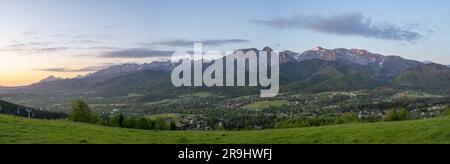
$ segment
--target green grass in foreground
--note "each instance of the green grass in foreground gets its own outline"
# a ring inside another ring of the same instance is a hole
[[[427,120],[421,120],[398,122],[389,122],[366,124],[352,124],[332,126],[304,128],[285,129],[254,131],[220,131],[202,132],[180,131],[148,131],[105,127],[87,124],[77,123],[66,121],[55,121],[33,120],[11,116],[0,115],[0,143],[162,143],[241,143],[245,144],[266,143],[273,143],[277,144],[286,143],[450,143],[450,116],[435,118]]]

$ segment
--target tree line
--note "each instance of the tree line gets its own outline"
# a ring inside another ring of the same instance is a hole
[[[10,103],[3,101],[0,100],[0,113],[5,114],[23,117],[39,119],[63,119],[67,118],[68,115],[66,113],[58,112],[47,111],[43,110],[39,110],[32,108],[22,106],[15,104]]]
[[[443,102],[439,101],[431,101],[420,100],[414,104],[409,104],[401,102],[395,102],[375,104],[359,104],[359,106],[346,106],[335,109],[323,109],[319,111],[312,109],[306,111],[296,106],[288,105],[279,106],[279,107],[272,106],[261,111],[248,110],[244,109],[236,109],[222,110],[213,108],[199,109],[187,109],[183,113],[196,113],[180,117],[188,117],[176,122],[172,119],[162,118],[163,117],[150,118],[142,116],[135,116],[132,114],[119,113],[114,115],[107,113],[99,113],[93,112],[89,106],[84,102],[80,100],[72,101],[72,109],[69,118],[74,121],[79,122],[83,122],[115,127],[152,130],[249,130],[260,129],[283,128],[306,127],[331,125],[351,123],[376,122],[385,121],[399,121],[415,119],[414,115],[409,108],[414,107],[424,107]],[[370,109],[380,109],[373,115]],[[383,114],[378,116],[377,112]],[[450,111],[448,109],[442,111]]]
[[[75,122],[79,122],[97,124],[107,126],[116,127],[137,129],[152,130],[177,130],[177,124],[172,120],[159,117],[152,119],[141,116],[139,117],[131,116],[123,114],[122,113],[111,116],[94,112],[88,105],[88,104],[81,100],[74,100],[71,104],[71,111],[69,115],[69,119]]]

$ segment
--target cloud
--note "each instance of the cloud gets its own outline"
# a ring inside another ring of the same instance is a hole
[[[73,36],[73,38],[78,39],[82,39],[90,37],[89,35],[81,34],[79,35]]]
[[[97,44],[101,42],[96,40],[91,40],[87,39],[85,40],[78,40],[72,41],[72,43],[76,43],[89,44]]]
[[[62,68],[63,67],[57,68],[52,68],[38,69],[34,69],[37,70],[41,71],[56,72],[92,72],[100,70],[108,67],[108,65],[102,65],[100,66],[96,66],[86,67],[78,69]]]
[[[110,24],[105,26],[104,27],[104,28],[110,30],[108,29],[113,29],[118,27],[118,25],[114,24]]]
[[[66,47],[50,47],[48,48],[37,48],[29,49],[32,51],[41,53],[52,52],[67,50],[70,48]]]
[[[196,43],[203,43],[203,45],[208,46],[220,46],[230,44],[245,43],[250,42],[249,40],[239,39],[232,39],[212,40],[196,40],[198,41],[190,40],[179,39],[175,39],[173,40],[169,40],[157,42],[145,43],[140,43],[140,45],[149,46],[159,46],[178,47],[184,47],[193,46],[195,42]]]
[[[404,41],[413,41],[421,38],[422,34],[410,30],[410,28],[402,27],[389,23],[377,23],[372,21],[372,18],[364,16],[363,14],[356,12],[351,13],[347,13],[325,17],[326,16],[314,15],[309,15],[297,16],[289,18],[278,18],[266,20],[250,20],[249,22],[256,24],[267,26],[280,29],[301,29],[336,35],[352,35],[385,40]]]
[[[50,35],[50,37],[61,38],[65,37],[69,37],[69,35],[65,34],[54,34]]]
[[[153,50],[142,48],[135,48],[131,49],[124,49],[116,51],[112,51],[101,54],[100,56],[106,58],[139,58],[158,57],[168,57],[172,55],[175,51],[169,51],[157,50]]]
[[[21,33],[23,36],[33,36],[38,34],[38,31],[36,30],[33,30],[29,31],[25,31]]]
[[[53,43],[47,42],[30,42],[29,41],[28,46],[47,46]]]
[[[98,39],[105,40],[109,40],[113,38],[113,36],[109,34],[97,34],[95,37]]]
[[[93,50],[117,50],[121,48],[109,46],[95,46],[93,47],[88,47],[84,49]]]
[[[18,48],[25,47],[28,45],[26,44],[16,43],[18,44],[12,44],[5,46],[8,48]]]
[[[15,43],[5,46],[8,48],[14,49],[15,48],[24,48],[24,49],[28,47],[39,46],[47,46],[51,44],[50,42],[31,42],[25,43],[13,42]]]
[[[4,51],[12,52],[25,53],[49,53],[61,51],[67,50],[70,48],[68,47],[45,47],[41,48],[33,47],[29,47],[21,45],[10,45],[6,48],[1,50]]]
[[[48,53],[66,50],[70,49],[69,47],[61,46],[54,46],[52,42],[37,41],[25,42],[12,41],[11,44],[7,45],[6,46],[2,48],[2,51],[10,52],[25,53]]]

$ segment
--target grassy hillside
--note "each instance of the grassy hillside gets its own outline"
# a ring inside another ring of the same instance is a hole
[[[450,143],[450,116],[442,117],[426,120],[422,120],[399,122],[391,122],[367,124],[353,124],[333,126],[289,129],[233,132],[224,131],[204,132],[148,131],[114,128],[63,121],[55,121],[33,120],[12,116],[0,115],[0,143],[242,143],[246,144],[255,143]]]
[[[442,94],[448,94],[450,91],[450,76],[450,69],[445,66],[437,64],[426,64],[428,65],[423,65],[416,68],[410,69],[398,75],[394,80],[394,85],[400,87],[409,88],[413,88],[431,93]]]

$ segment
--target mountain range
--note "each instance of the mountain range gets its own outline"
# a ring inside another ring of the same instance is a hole
[[[428,64],[414,60],[410,60],[397,56],[387,56],[360,49],[327,49],[319,47],[300,53],[289,51],[280,52],[280,79],[282,92],[311,92],[334,91],[344,91],[364,89],[373,89],[379,87],[385,87],[405,89],[416,89],[431,93],[450,94],[450,67],[433,63]],[[113,66],[84,76],[71,79],[64,79],[51,76],[37,83],[27,86],[8,90],[8,92],[25,93],[58,93],[63,94],[78,93],[106,96],[125,96],[132,93],[142,94],[146,100],[162,99],[166,97],[180,96],[180,94],[203,90],[222,95],[239,96],[258,93],[258,87],[233,87],[229,88],[217,87],[208,88],[204,87],[191,88],[187,87],[176,88],[172,86],[170,79],[171,70],[175,67],[169,61],[144,64],[126,64]],[[249,49],[241,49],[245,51],[257,51],[256,47]],[[272,52],[272,48],[266,47],[261,50]]]

